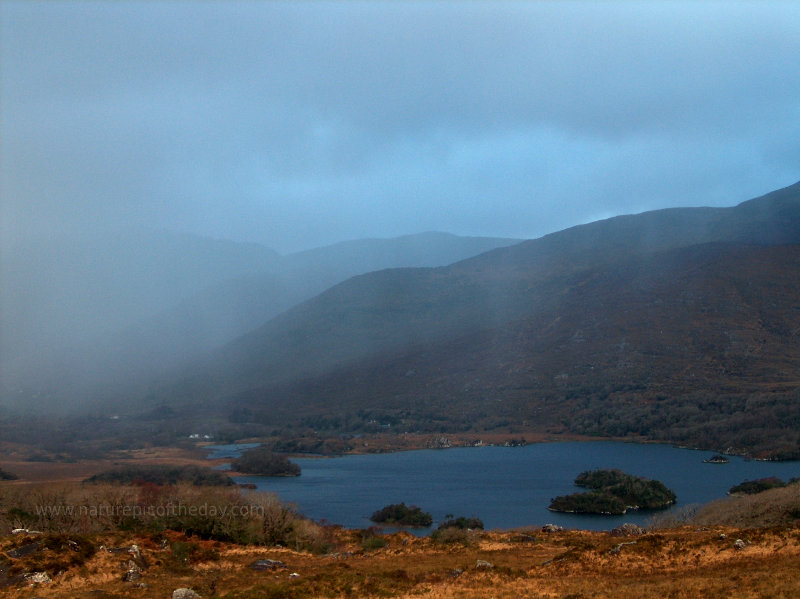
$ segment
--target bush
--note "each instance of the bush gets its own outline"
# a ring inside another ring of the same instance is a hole
[[[428,527],[432,525],[433,519],[431,514],[423,511],[418,506],[406,506],[404,503],[388,505],[372,514],[370,518],[373,522],[415,527]]]
[[[230,486],[235,483],[224,473],[211,468],[192,465],[128,465],[99,473],[89,478],[84,482],[93,483],[109,483],[116,484],[149,483],[157,485],[173,485],[185,482],[195,485],[208,486]]]
[[[365,552],[378,549],[385,547],[389,543],[386,539],[378,533],[376,528],[372,527],[362,531],[361,537],[361,547]]]
[[[484,523],[478,518],[473,517],[469,518],[463,517],[459,517],[454,519],[452,518],[445,521],[438,526],[439,530],[447,528],[455,528],[465,530],[484,530]]]
[[[448,527],[444,528],[439,528],[431,534],[431,538],[437,543],[444,544],[451,544],[458,543],[464,545],[470,545],[475,539],[476,533],[473,531],[456,527]]]
[[[301,472],[300,466],[292,462],[285,456],[274,453],[267,448],[259,447],[247,451],[239,458],[232,461],[231,468],[236,471],[242,473],[263,476],[299,476]]]
[[[15,480],[19,478],[17,475],[7,472],[0,468],[0,480]]]
[[[784,487],[788,484],[776,477],[765,477],[767,478],[758,479],[751,481],[745,481],[731,488],[728,492],[730,495],[745,494],[751,495],[760,493],[773,488],[780,488]]]
[[[158,534],[171,530],[205,539],[245,544],[282,545],[315,552],[325,551],[331,544],[326,530],[298,514],[273,494],[243,491],[235,487],[196,486],[184,483],[175,486],[99,484],[91,485],[37,485],[7,488],[0,495],[0,536],[15,528],[30,528],[48,533],[75,534],[109,533],[124,530],[146,534]]]

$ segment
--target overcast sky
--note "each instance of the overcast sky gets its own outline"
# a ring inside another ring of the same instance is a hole
[[[100,230],[122,226],[152,226],[224,238],[262,242],[284,252],[365,236],[384,237],[431,230],[474,235],[532,237],[608,216],[676,205],[731,205],[800,180],[800,4],[796,2],[573,2],[151,2],[2,1],[0,187],[3,238],[56,230]]]

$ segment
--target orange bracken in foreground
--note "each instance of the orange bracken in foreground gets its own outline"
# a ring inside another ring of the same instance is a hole
[[[461,543],[439,544],[429,538],[417,538],[405,533],[390,534],[384,547],[373,550],[362,549],[362,531],[330,529],[331,552],[322,556],[288,549],[236,545],[185,537],[173,532],[145,536],[99,535],[90,539],[99,550],[81,565],[68,567],[50,583],[8,588],[2,593],[10,598],[111,596],[118,597],[170,597],[173,589],[190,587],[203,597],[429,597],[433,598],[600,597],[630,598],[653,597],[719,598],[742,597],[794,597],[799,596],[800,530],[792,527],[740,530],[719,527],[698,529],[687,527],[651,532],[639,537],[615,537],[603,532],[569,531],[546,533],[541,531],[476,533],[464,537]],[[130,552],[108,552],[107,547],[125,548],[136,543],[147,566],[135,581],[122,581],[132,560]],[[0,540],[3,553],[37,539],[17,535]],[[248,566],[258,559],[280,562],[263,571]],[[66,560],[72,550],[65,544],[60,558]],[[43,558],[39,556],[9,560],[14,563]],[[54,549],[48,559],[59,560],[59,552]]]

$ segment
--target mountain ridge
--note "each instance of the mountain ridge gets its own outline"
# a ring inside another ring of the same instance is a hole
[[[638,397],[647,404],[661,387],[685,402],[689,396],[719,393],[743,397],[764,392],[786,404],[800,385],[800,356],[793,350],[800,327],[793,299],[800,295],[796,246],[800,241],[800,183],[730,208],[675,209],[615,218],[484,253],[446,267],[381,271],[350,279],[279,316],[257,330],[229,344],[202,365],[203,375],[186,371],[169,392],[229,410],[244,403],[270,423],[265,411],[284,405],[286,415],[322,413],[339,404],[352,412],[374,409],[408,413],[390,398],[401,397],[410,405],[422,406],[430,418],[407,418],[422,427],[472,409],[463,389],[478,389],[487,398],[509,396],[508,386],[492,368],[493,355],[507,355],[494,366],[514,370],[543,368],[540,358],[557,351],[572,356],[571,367],[547,375],[546,391],[570,408],[546,407],[552,414],[582,413],[583,423],[546,421],[545,428],[609,434],[612,428],[665,440],[683,436],[655,425],[640,431],[630,424],[592,427],[590,415],[601,420],[600,399],[591,400],[592,355],[565,351],[569,344],[555,334],[575,336],[576,347],[588,347],[586,314],[595,314],[597,322],[614,322],[592,351],[631,365],[619,370],[604,366],[609,375],[598,383],[606,397]],[[724,342],[720,324],[769,357],[774,368],[759,360],[749,363],[733,341]],[[711,444],[729,442],[766,451],[765,435],[754,441],[694,428]],[[519,390],[514,399],[522,411],[539,383],[509,382]],[[657,322],[675,337],[666,349],[655,344],[650,325]],[[798,447],[780,426],[772,451],[794,452]],[[692,372],[690,361],[706,364],[682,388],[676,371]],[[463,371],[484,372],[491,384],[471,386]],[[773,310],[759,292],[772,287],[783,291],[768,300],[780,307]],[[581,395],[590,396],[591,411],[574,409]],[[489,427],[493,416],[472,411],[475,421]],[[519,414],[498,409],[496,420],[513,421]],[[755,291],[735,272],[745,264]],[[388,375],[402,355],[411,366]],[[627,336],[637,340],[636,351],[623,352]],[[481,340],[479,355],[469,354],[470,340]],[[734,376],[737,359],[744,364],[744,375]],[[441,396],[432,399],[429,392],[441,383]],[[423,376],[425,362],[440,368]],[[587,370],[578,376],[570,370],[583,364]],[[693,320],[684,323],[680,315],[689,310]],[[546,406],[539,401],[527,419]],[[775,375],[781,385],[769,385],[768,377]],[[761,345],[750,336],[767,335]],[[660,368],[659,358],[673,370]]]

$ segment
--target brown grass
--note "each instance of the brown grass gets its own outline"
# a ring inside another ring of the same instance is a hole
[[[730,497],[713,502],[700,508],[692,520],[696,523],[702,525],[722,525],[733,526],[742,528],[751,527],[783,526],[792,525],[800,519],[800,484],[796,483],[782,488],[771,489],[758,494]]]
[[[639,537],[619,538],[603,532],[569,531],[548,534],[540,531],[474,532],[466,542],[450,542],[398,533],[381,537],[385,544],[363,544],[366,532],[321,526],[289,514],[277,498],[254,494],[252,500],[265,502],[265,517],[255,528],[275,532],[275,540],[263,536],[257,544],[243,545],[170,530],[121,530],[119,522],[94,518],[13,523],[13,507],[29,510],[39,502],[142,502],[142,488],[105,485],[63,485],[0,486],[0,555],[0,562],[6,561],[13,573],[45,570],[54,578],[50,584],[0,589],[0,594],[14,599],[91,597],[103,591],[114,597],[169,597],[174,588],[192,587],[204,597],[248,598],[385,597],[447,599],[542,597],[563,598],[743,598],[800,596],[800,578],[796,574],[800,556],[800,527],[794,517],[800,508],[800,486],[794,485],[752,496],[731,498],[709,505]],[[108,552],[109,547],[126,547],[137,544],[147,565],[141,577],[146,589],[122,580],[132,556],[124,552]],[[185,500],[232,500],[225,490],[178,488]],[[10,526],[23,523],[53,531],[43,535],[8,535]],[[43,549],[22,558],[3,558],[9,551],[38,541]],[[286,567],[268,571],[253,571],[248,565],[258,559],[280,560]],[[476,568],[479,559],[493,564],[491,568]],[[733,546],[738,538],[745,543],[743,550]],[[280,537],[280,546],[268,545]]]
[[[31,455],[36,453],[35,448],[2,442],[0,446],[0,468],[17,475],[20,479],[13,481],[3,481],[0,485],[23,485],[31,483],[60,482],[80,482],[93,475],[110,469],[117,465],[129,463],[133,461],[138,465],[166,464],[171,465],[194,465],[211,467],[230,460],[206,460],[202,448],[188,449],[173,447],[162,447],[112,452],[107,456],[93,460],[81,460],[73,462],[55,461],[28,461]]]
[[[800,589],[796,568],[800,554],[800,531],[791,528],[742,530],[721,527],[707,530],[684,528],[648,534],[614,552],[621,540],[606,533],[573,531],[551,534],[533,533],[535,540],[515,541],[515,533],[483,532],[471,546],[456,544],[446,546],[402,533],[388,536],[386,547],[362,551],[360,532],[337,529],[329,531],[335,547],[332,553],[320,556],[288,548],[249,547],[202,540],[171,533],[163,537],[99,535],[90,538],[97,551],[81,563],[69,566],[50,583],[34,589],[19,586],[5,591],[6,597],[23,599],[35,595],[44,598],[88,597],[91,591],[103,590],[115,597],[168,597],[173,589],[188,585],[205,597],[247,598],[264,597],[417,597],[441,599],[544,597],[602,597],[633,598],[796,597]],[[99,546],[125,546],[136,542],[150,566],[143,573],[146,590],[122,581],[130,555],[110,553]],[[287,567],[258,573],[247,566],[257,559],[281,560]],[[733,541],[740,536],[750,542],[744,550],[734,550]],[[18,540],[6,538],[0,541],[0,550],[6,550]],[[493,568],[476,569],[477,559],[491,562]]]

